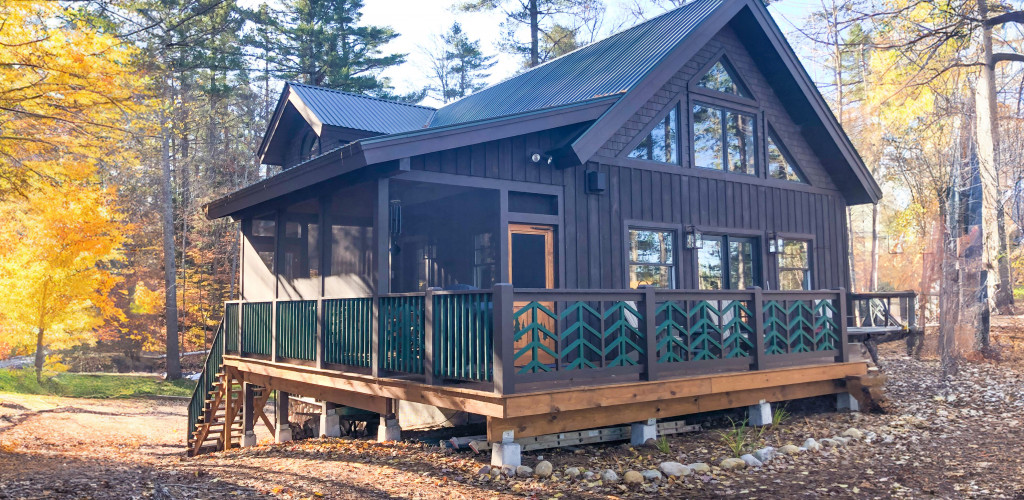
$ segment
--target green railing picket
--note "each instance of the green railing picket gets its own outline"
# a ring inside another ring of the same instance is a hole
[[[417,374],[423,374],[424,336],[424,296],[389,296],[379,298],[379,336],[380,364],[381,370]]]
[[[838,308],[835,303],[836,299],[793,299],[789,300],[766,300],[764,304],[764,335],[765,353],[769,355],[779,355],[831,351],[836,349],[841,340],[841,332]]]
[[[272,334],[272,302],[252,302],[243,304],[242,311],[242,326],[243,332],[241,342],[242,354],[253,354],[267,356],[271,356]]]
[[[316,353],[316,324],[317,300],[305,300],[303,301],[283,301],[277,302],[277,343],[276,347],[278,357],[310,361],[314,361]]]
[[[434,373],[436,377],[483,381],[492,381],[493,304],[491,292],[465,294],[439,294],[433,296],[434,358]]]
[[[239,302],[225,303],[224,327],[225,335],[225,351],[231,353],[239,353],[240,331]]]
[[[362,367],[371,366],[373,302],[373,298],[355,298],[353,299],[327,299],[323,300],[324,314],[324,348],[325,362],[331,364],[341,364]]]

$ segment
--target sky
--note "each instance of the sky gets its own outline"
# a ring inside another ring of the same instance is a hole
[[[499,52],[497,44],[502,16],[498,13],[472,13],[454,12],[453,7],[458,0],[365,0],[362,23],[366,25],[389,26],[401,35],[385,47],[387,53],[407,53],[407,63],[387,70],[382,75],[389,78],[396,91],[405,93],[421,89],[430,83],[429,59],[425,49],[433,45],[438,36],[458,20],[469,37],[480,41],[483,53],[497,56],[497,63],[491,70],[490,84],[496,83],[514,74],[522,63],[517,57]],[[794,32],[796,26],[802,25],[808,12],[821,5],[818,0],[776,0],[769,9],[814,78],[815,74],[806,54],[807,44]],[[606,26],[621,25],[624,30],[636,22],[628,13],[628,5],[647,0],[605,0],[607,7]],[[438,106],[440,102],[429,100],[423,104]]]

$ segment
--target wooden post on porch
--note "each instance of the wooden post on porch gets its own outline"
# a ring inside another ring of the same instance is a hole
[[[763,290],[759,287],[753,287],[753,303],[754,329],[753,338],[754,360],[754,370],[760,370],[764,369],[766,352],[764,340],[764,299]]]
[[[279,390],[277,392],[277,398],[275,402],[276,410],[276,420],[275,439],[277,443],[282,443],[292,441],[292,435],[289,420],[289,407],[290,393]]]
[[[256,445],[256,438],[254,433],[255,415],[255,405],[254,388],[253,384],[245,382],[243,385],[243,426],[242,447],[250,447]]]
[[[434,287],[429,287],[425,290],[424,297],[424,349],[423,368],[426,384],[431,385],[435,384],[434,373],[434,359],[435,333],[433,316],[434,312],[433,307],[433,295],[434,291],[442,289]]]
[[[498,394],[514,394],[514,342],[515,330],[513,320],[513,285],[508,283],[498,283],[493,288],[492,300],[493,306],[492,346],[494,391]]]
[[[645,349],[643,359],[643,378],[648,381],[657,380],[657,365],[658,361],[657,344],[657,321],[656,323],[657,308],[655,291],[654,287],[644,285],[639,287],[643,294],[643,298],[640,304],[638,304],[638,311],[642,317],[643,332],[645,341]]]
[[[847,295],[844,287],[837,290],[838,296],[838,318],[835,318],[837,327],[840,329],[836,356],[835,358],[836,362],[849,362],[850,358],[847,319],[848,309],[847,300]]]

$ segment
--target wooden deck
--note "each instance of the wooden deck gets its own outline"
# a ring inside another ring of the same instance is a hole
[[[504,431],[513,431],[516,438],[520,438],[642,421],[651,418],[665,418],[757,404],[762,401],[773,402],[846,392],[846,378],[867,374],[867,363],[862,361],[813,365],[749,372],[690,376],[667,381],[645,381],[500,395],[490,391],[433,385],[390,378],[384,379],[361,374],[242,358],[234,356],[224,356],[224,366],[236,372],[239,379],[247,383],[295,394],[299,394],[384,414],[392,401],[409,401],[484,415],[488,420],[488,441],[499,442]]]

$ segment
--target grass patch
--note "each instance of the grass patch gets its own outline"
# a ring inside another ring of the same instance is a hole
[[[42,383],[37,383],[33,369],[22,369],[14,370],[0,369],[0,392],[106,399],[111,398],[126,398],[155,395],[180,396],[190,396],[195,386],[195,382],[188,380],[180,380],[168,382],[152,377],[117,375],[118,374],[88,375],[69,373],[63,373],[52,376],[44,376]]]

